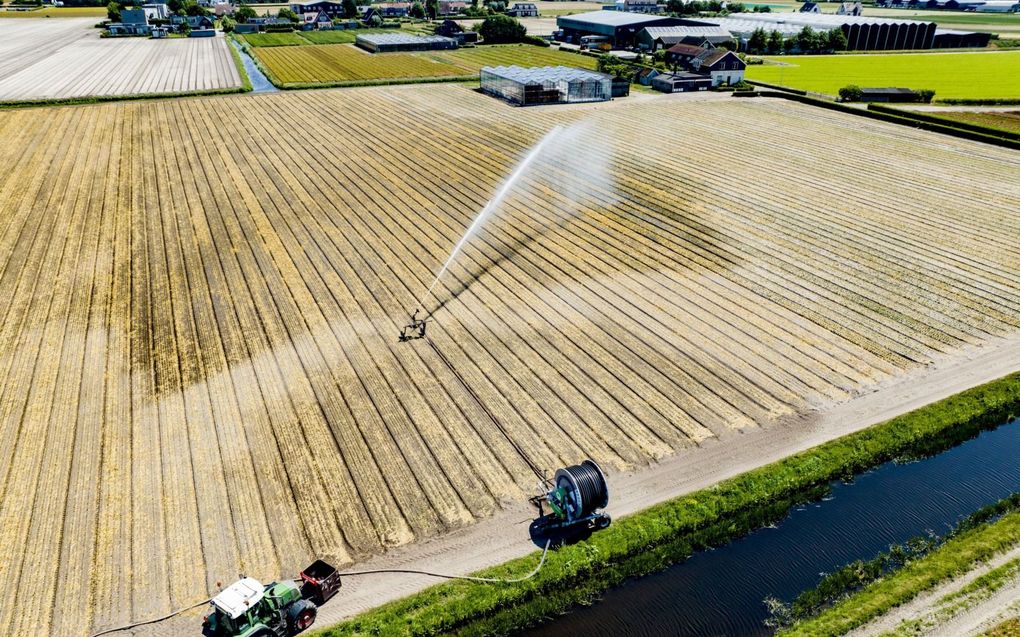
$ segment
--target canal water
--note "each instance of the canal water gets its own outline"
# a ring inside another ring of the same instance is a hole
[[[230,38],[230,44],[238,51],[244,67],[252,85],[252,93],[275,92],[280,90],[271,83],[265,75],[257,66],[252,59],[240,46],[236,41]]]
[[[565,635],[608,636],[764,636],[773,632],[763,624],[769,615],[763,600],[770,596],[789,603],[800,592],[816,585],[821,573],[830,572],[856,559],[869,559],[893,545],[930,531],[941,535],[970,513],[1020,490],[1020,419],[989,431],[937,455],[922,460],[902,463],[889,462],[859,476],[851,483],[833,483],[830,497],[795,509],[776,526],[760,529],[717,549],[704,551],[659,573],[637,578],[606,592],[599,603],[579,608],[525,634],[531,637],[557,637]]]

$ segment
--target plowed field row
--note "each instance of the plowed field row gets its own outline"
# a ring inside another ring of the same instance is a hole
[[[730,429],[751,427],[845,398],[902,372],[1020,327],[1020,249],[1002,238],[1020,236],[1020,158],[1002,149],[781,102],[649,100],[598,108],[514,109],[463,87],[438,85],[252,96],[168,101],[9,112],[0,128],[0,296],[0,419],[0,575],[12,597],[0,607],[0,634],[76,635],[153,617],[201,599],[241,572],[266,580],[293,573],[316,556],[344,565],[383,549],[470,523],[529,493],[534,481],[525,458],[548,470],[590,456],[612,469],[635,467]],[[560,142],[528,172],[426,301],[432,342],[396,343],[399,328],[448,252],[528,148],[557,124],[566,126]],[[315,121],[317,135],[293,137],[292,121]],[[837,163],[853,171],[818,170]],[[489,420],[493,413],[513,444]]]
[[[0,100],[31,100],[207,91],[241,87],[241,79],[224,37],[157,40],[142,38],[100,38],[91,19],[0,21]]]

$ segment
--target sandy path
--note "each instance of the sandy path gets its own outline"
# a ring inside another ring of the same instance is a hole
[[[647,469],[609,476],[612,498],[609,510],[615,517],[630,514],[657,503],[702,488],[821,443],[867,427],[1020,369],[1020,334],[978,347],[967,348],[930,366],[903,375],[853,399],[823,411],[810,412],[767,427],[749,429],[709,439],[700,446],[684,450]],[[528,539],[527,529],[533,511],[523,502],[481,522],[441,537],[399,548],[359,564],[358,569],[398,568],[417,569],[463,574],[519,557],[536,549]],[[437,582],[433,577],[381,575],[346,578],[341,593],[320,611],[317,627],[329,625],[384,603],[411,594]],[[206,609],[202,608],[168,621],[137,629],[132,635],[177,635],[195,625]]]
[[[894,609],[862,627],[849,633],[846,637],[869,637],[882,635],[897,628],[904,621],[909,621],[928,616],[937,609],[940,599],[955,593],[979,577],[1008,562],[1020,558],[1020,546],[1016,546],[1010,550],[996,556],[986,563],[979,565],[963,575],[919,595],[912,600]],[[1016,579],[995,594],[971,608],[925,632],[931,635],[959,635],[980,633],[979,628],[990,628],[1013,602],[1020,599],[1020,579]]]

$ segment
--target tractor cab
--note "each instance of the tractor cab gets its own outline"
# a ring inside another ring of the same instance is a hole
[[[316,615],[316,606],[311,602],[304,599],[298,586],[292,581],[274,582],[264,586],[254,578],[243,578],[225,589],[212,600],[213,612],[206,617],[204,634],[213,637],[287,637],[297,634],[312,624]]]

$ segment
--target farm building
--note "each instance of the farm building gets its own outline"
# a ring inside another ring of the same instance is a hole
[[[918,96],[916,92],[908,88],[862,88],[860,102],[917,102]]]
[[[167,4],[160,3],[155,3],[151,4],[145,4],[140,7],[145,13],[147,20],[163,20],[168,19],[171,14]]]
[[[502,98],[521,106],[539,104],[589,102],[610,100],[612,93],[612,80],[609,75],[572,67],[558,66],[531,68],[515,66],[484,67],[480,72],[481,89],[485,93]]]
[[[557,17],[557,27],[563,31],[564,42],[579,42],[581,37],[590,35],[607,37],[613,47],[620,48],[634,45],[639,32],[647,27],[664,26],[678,26],[686,24],[704,24],[690,22],[679,18],[652,16],[635,13],[604,10]]]
[[[784,41],[796,37],[803,28],[802,26],[780,23],[764,25],[760,22],[755,20],[749,20],[731,17],[724,18],[710,18],[711,25],[726,31],[731,35],[731,39],[737,43],[739,49],[744,49],[749,39],[755,30],[763,27],[767,32],[776,31],[780,34]],[[825,32],[835,27],[827,26],[812,27],[817,32]],[[703,24],[708,25],[708,19],[704,19]]]
[[[836,15],[842,15],[859,16],[863,15],[863,4],[858,0],[857,2],[841,2],[840,7],[836,10]]]
[[[355,45],[373,53],[417,51],[456,49],[458,45],[455,39],[436,35],[430,36],[418,36],[399,33],[374,33],[356,36]]]
[[[936,26],[934,22],[927,22],[847,15],[803,13],[734,13],[728,18],[756,22],[768,32],[780,26],[794,26],[799,30],[808,25],[816,31],[827,31],[837,27],[842,30],[848,41],[848,50],[879,50],[924,49],[932,48]],[[716,19],[707,19],[705,23],[718,23]]]
[[[112,23],[107,26],[108,32],[112,35],[126,35],[147,36],[151,34],[151,27],[147,21],[147,12],[142,8],[137,8],[133,9],[123,9],[121,12],[121,22],[117,23]]]
[[[1020,3],[1013,0],[989,0],[976,6],[973,10],[980,13],[1013,13],[1020,12]]]
[[[936,30],[933,43],[933,48],[982,48],[987,47],[992,35],[986,32],[973,32],[939,28]]]
[[[811,13],[816,14],[821,13],[819,5],[815,2],[806,2],[799,8],[799,13]]]
[[[677,44],[696,44],[700,45],[706,42],[715,45],[734,40],[733,34],[720,26],[673,26],[671,27],[646,27],[637,34],[636,42],[638,46],[651,51],[668,48]]]
[[[516,3],[506,11],[507,15],[518,18],[525,17],[539,17],[539,11],[537,7],[534,3]]]
[[[623,2],[617,4],[618,10],[629,12],[651,14],[659,13],[659,6],[657,0],[623,0]]]
[[[716,49],[680,44],[674,46],[667,50],[666,57],[668,63],[683,69],[688,72],[700,75],[709,78],[712,86],[718,86],[724,84],[735,84],[743,81],[746,63],[731,51],[724,49]]]
[[[700,74],[685,72],[680,72],[676,73],[660,73],[655,75],[651,80],[651,86],[655,89],[663,92],[670,93],[698,91],[704,91],[712,88],[712,79]]]

